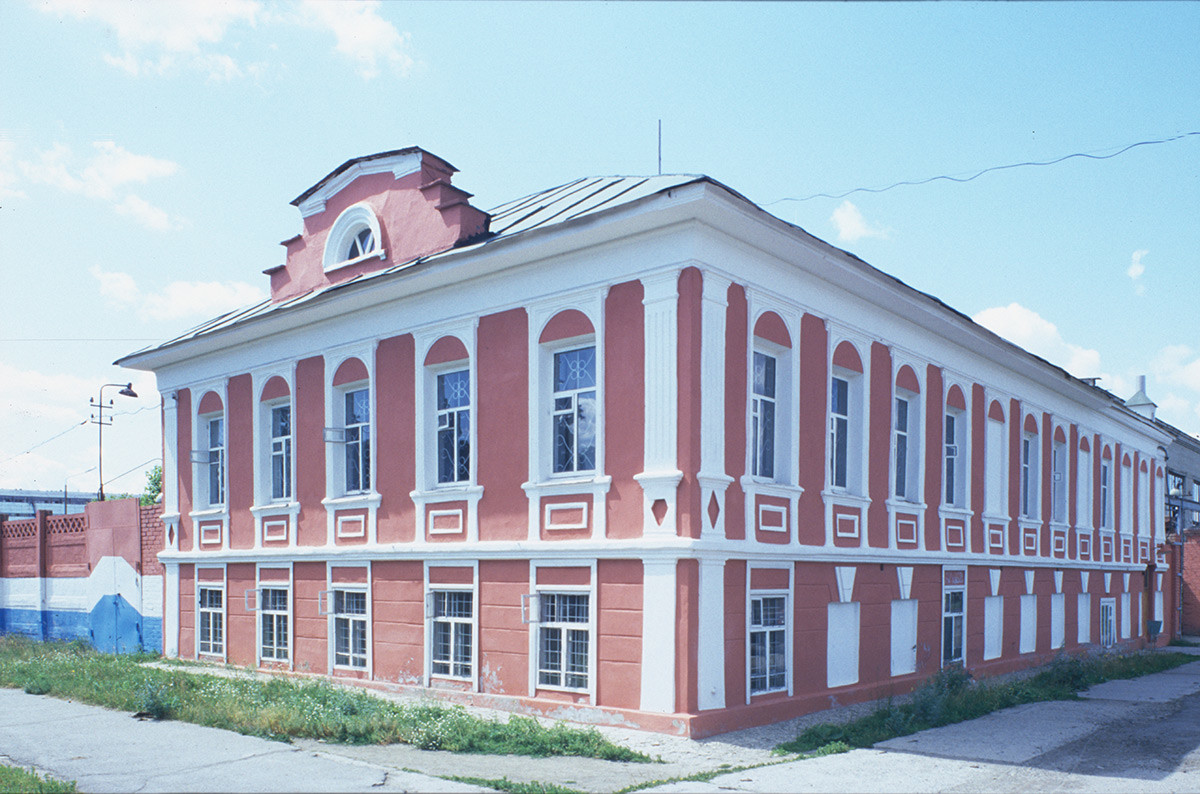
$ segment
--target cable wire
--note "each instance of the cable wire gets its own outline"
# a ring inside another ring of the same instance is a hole
[[[6,464],[41,447],[81,426],[87,424],[89,420],[84,420],[63,431],[37,444],[24,452],[17,454],[0,462],[0,466]]]
[[[1114,158],[1137,147],[1168,143],[1192,136],[1200,136],[1200,131],[1191,131],[1167,138],[1140,141],[1127,145],[1115,152],[1101,155],[1089,152],[1077,152],[1046,161],[1026,161],[989,167],[965,177],[949,175],[940,175],[917,180],[900,181],[884,187],[857,187],[838,194],[818,193],[802,197],[786,197],[770,202],[767,206],[786,201],[802,202],[818,198],[840,199],[855,193],[880,193],[904,186],[918,186],[941,180],[962,183],[970,182],[987,173],[1004,170],[1026,167],[1054,165],[1075,158],[1102,160]]]

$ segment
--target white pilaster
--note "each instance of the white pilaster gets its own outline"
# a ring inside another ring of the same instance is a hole
[[[644,490],[643,534],[676,535],[677,487],[683,475],[678,466],[678,378],[677,355],[678,333],[678,269],[673,269],[643,277],[644,333],[644,471],[634,477]],[[666,505],[660,522],[654,515],[654,503],[661,501]]]
[[[163,648],[164,656],[168,658],[177,658],[179,654],[178,640],[179,632],[179,600],[180,596],[179,577],[179,566],[176,562],[165,564],[164,587],[163,636]]]
[[[702,559],[699,563],[699,622],[697,643],[701,651],[697,656],[698,705],[700,710],[725,708],[724,595],[724,561],[719,559]]]
[[[676,615],[676,561],[644,561],[643,589],[641,683],[640,707],[644,712],[675,713]]]
[[[701,538],[725,538],[725,493],[728,486],[734,479],[725,473],[725,371],[727,294],[732,280],[707,270],[703,275],[703,287],[701,309],[701,367],[700,412],[701,416],[700,451],[701,463],[697,478],[701,491]],[[709,507],[715,498],[717,509],[711,513]]]

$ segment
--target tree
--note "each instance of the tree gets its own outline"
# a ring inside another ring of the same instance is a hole
[[[140,498],[140,504],[143,506],[150,506],[155,504],[161,496],[162,490],[162,464],[158,464],[146,473],[146,486],[144,491]]]

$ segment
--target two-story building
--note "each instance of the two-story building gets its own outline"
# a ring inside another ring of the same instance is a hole
[[[453,166],[417,147],[351,159],[297,197],[302,233],[284,242],[286,262],[270,270],[271,298],[117,362],[156,373],[164,399],[166,654],[424,689],[460,701],[700,736],[909,690],[944,665],[963,664],[980,675],[1015,670],[1068,650],[1144,642],[1148,620],[1162,617],[1163,431],[1115,398],[992,334],[960,313],[760,208],[704,175],[581,179],[480,212],[451,181]]]

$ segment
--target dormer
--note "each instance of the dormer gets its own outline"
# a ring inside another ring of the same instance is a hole
[[[469,204],[470,194],[450,184],[455,167],[418,146],[351,159],[330,173],[291,202],[302,213],[302,233],[282,243],[286,250],[285,264],[263,271],[270,276],[272,301],[278,301],[446,250],[481,237],[488,232],[489,215]]]

